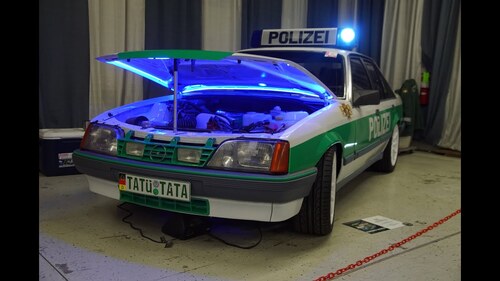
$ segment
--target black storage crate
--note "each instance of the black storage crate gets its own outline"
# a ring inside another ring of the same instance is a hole
[[[80,128],[71,128],[67,129],[39,129],[39,169],[45,176],[59,176],[64,175],[79,174],[73,163],[72,156],[73,151],[78,148],[82,139],[84,134],[84,130]]]

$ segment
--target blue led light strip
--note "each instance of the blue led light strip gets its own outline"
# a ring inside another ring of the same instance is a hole
[[[148,73],[129,65],[120,61],[110,61],[106,63],[108,63],[130,71],[144,77],[149,79],[168,88],[169,88],[169,82],[168,80],[166,81]]]
[[[299,94],[307,96],[316,97],[320,97],[320,96],[311,92],[302,90],[295,88],[287,88],[273,87],[251,86],[215,86],[195,85],[190,86],[186,86],[183,91],[183,93],[187,93],[199,91],[210,90],[245,90],[264,91],[275,92],[292,93]]]

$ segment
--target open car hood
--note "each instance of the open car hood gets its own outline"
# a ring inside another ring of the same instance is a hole
[[[331,99],[332,95],[324,84],[313,75],[296,63],[280,59],[247,54],[213,51],[191,50],[146,50],[140,51],[125,52],[98,57],[99,61],[117,66],[149,79],[169,89],[174,90],[174,60],[177,65],[177,90],[181,93],[185,93],[216,89],[251,90],[267,92],[281,92],[289,94],[317,97],[323,99]]]

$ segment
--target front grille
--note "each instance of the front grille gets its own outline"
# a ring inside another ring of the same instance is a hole
[[[149,134],[143,139],[137,139],[133,137],[135,131],[131,130],[122,138],[118,139],[117,148],[118,156],[120,157],[154,163],[175,165],[200,167],[204,166],[216,148],[214,145],[215,141],[215,138],[209,138],[204,145],[200,145],[180,144],[180,137],[175,137],[168,141],[152,141],[153,135]],[[177,159],[177,148],[183,148],[196,149],[201,151],[201,156],[198,163],[191,163],[179,161]],[[144,148],[143,155],[141,156],[130,155],[126,153],[126,147],[127,143],[140,143],[144,144]]]
[[[132,203],[144,206],[170,211],[190,214],[197,215],[201,215],[208,216],[210,212],[209,209],[209,201],[205,199],[195,198],[191,198],[190,202],[179,201],[152,196],[140,194],[133,193],[124,191],[120,191],[120,200],[126,202]]]

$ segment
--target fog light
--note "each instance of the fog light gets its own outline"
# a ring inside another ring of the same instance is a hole
[[[145,145],[141,143],[128,142],[130,143],[126,143],[126,154],[133,156],[143,157],[144,149]]]
[[[182,162],[193,163],[199,163],[201,156],[201,150],[199,149],[179,148],[177,150],[177,160]]]

